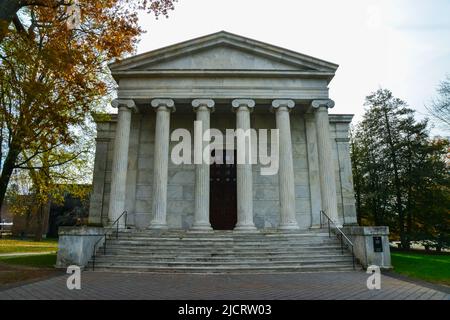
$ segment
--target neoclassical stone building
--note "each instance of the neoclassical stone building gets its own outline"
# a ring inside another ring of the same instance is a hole
[[[334,103],[330,98],[328,86],[339,66],[335,64],[278,47],[225,32],[220,32],[132,57],[111,65],[110,69],[118,85],[118,99],[112,102],[119,112],[108,119],[97,117],[97,139],[93,189],[90,207],[90,222],[108,225],[124,211],[128,212],[127,225],[138,229],[153,228],[167,228],[193,230],[249,230],[278,228],[284,230],[319,227],[321,209],[340,225],[356,225],[356,217],[349,150],[349,126],[353,115],[328,114]],[[176,164],[171,161],[170,152],[178,142],[171,141],[170,136],[175,129],[184,128],[194,134],[194,120],[202,122],[203,128],[232,129],[279,129],[280,137],[279,152],[280,156],[278,175],[262,176],[260,164]]]

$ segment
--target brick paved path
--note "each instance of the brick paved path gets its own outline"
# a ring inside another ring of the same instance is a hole
[[[368,290],[366,286],[367,274],[360,271],[354,272],[340,272],[318,273],[231,275],[207,275],[128,273],[82,272],[82,289],[78,291],[69,291],[66,286],[67,275],[59,276],[53,278],[11,289],[0,291],[0,299],[165,299],[228,299],[232,300],[237,299],[261,300],[268,299],[439,299],[450,300],[449,290],[414,283],[383,275],[381,290]]]

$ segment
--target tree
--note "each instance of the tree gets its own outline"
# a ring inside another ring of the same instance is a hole
[[[416,172],[414,175],[416,182],[413,192],[414,206],[411,208],[412,212],[411,227],[415,228],[410,231],[414,240],[422,241],[427,247],[434,247],[438,251],[444,248],[450,247],[450,183],[449,166],[450,142],[445,139],[435,138],[419,150],[421,160],[420,165],[416,166]]]
[[[47,18],[54,21],[62,20],[67,21],[70,17],[60,13],[67,13],[67,9],[75,5],[80,8],[82,15],[84,21],[91,21],[98,26],[105,25],[111,28],[120,28],[125,26],[130,27],[130,31],[135,32],[140,29],[136,26],[137,18],[137,10],[146,10],[158,16],[161,14],[167,16],[169,11],[174,9],[173,3],[177,0],[99,0],[95,1],[83,0],[0,0],[0,43],[8,33],[10,24],[13,23],[16,29],[22,31],[26,29],[23,25],[19,17],[19,13],[21,9],[39,8],[47,12]],[[33,28],[40,26],[34,25]],[[117,26],[113,23],[119,23]],[[125,33],[124,37],[128,37]]]
[[[13,187],[8,189],[7,193],[9,209],[16,215],[26,215],[30,218],[34,219],[36,227],[34,234],[36,241],[40,241],[43,233],[43,222],[50,205],[60,205],[64,204],[65,196],[69,194],[81,200],[87,199],[91,188],[86,188],[86,184],[90,183],[92,154],[88,151],[92,150],[92,132],[83,132],[78,134],[77,143],[72,146],[64,146],[52,148],[47,148],[48,151],[38,154],[26,163],[26,169],[16,169],[12,179]],[[36,154],[30,147],[23,153],[30,152]],[[85,127],[88,131],[91,128]],[[27,154],[23,157],[28,158]]]
[[[411,241],[421,239],[432,239],[436,238],[437,231],[427,227],[430,221],[443,221],[438,229],[442,231],[449,226],[445,218],[448,213],[442,206],[448,199],[448,179],[449,175],[443,155],[448,151],[444,142],[436,143],[429,139],[427,128],[427,121],[417,122],[414,117],[414,111],[408,108],[406,102],[394,97],[391,91],[385,89],[381,89],[367,96],[365,104],[368,108],[365,113],[363,119],[352,132],[351,141],[351,153],[356,192],[358,220],[363,223],[367,221],[376,225],[389,225],[394,234],[398,234],[403,248],[408,248]],[[431,192],[436,200],[437,193],[441,195],[440,202],[430,206],[426,199],[430,198]]]
[[[114,87],[106,65],[134,51],[139,36],[142,32],[137,19],[138,10],[149,10],[157,15],[166,14],[173,6],[173,0],[144,0],[140,1],[122,0],[78,1],[81,19],[78,24],[70,24],[72,17],[66,9],[73,1],[27,0],[0,1],[0,10],[7,28],[3,30],[0,39],[0,185],[0,207],[4,200],[10,179],[15,170],[27,170],[35,183],[42,180],[39,175],[54,175],[58,173],[57,168],[73,162],[88,151],[78,147],[77,132],[83,132],[91,112],[100,110]],[[46,190],[35,185],[35,190]],[[15,28],[9,27],[12,20]]]
[[[446,130],[450,130],[450,75],[448,75],[445,80],[441,82],[437,90],[438,96],[432,101],[431,106],[427,107],[428,111],[433,118],[439,121],[441,127]]]

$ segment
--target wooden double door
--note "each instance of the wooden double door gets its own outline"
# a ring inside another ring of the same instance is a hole
[[[236,157],[236,151],[214,150],[212,154],[215,160],[210,166],[210,221],[211,225],[214,230],[233,230],[237,221],[237,192],[236,175],[237,173],[235,161]]]

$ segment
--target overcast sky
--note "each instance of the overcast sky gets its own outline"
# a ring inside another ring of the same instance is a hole
[[[356,115],[356,121],[362,116],[364,97],[380,87],[390,88],[396,96],[407,101],[411,107],[417,110],[420,118],[426,111],[424,107],[435,93],[436,86],[450,71],[450,0],[442,0],[275,0],[180,0],[168,19],[162,18],[155,20],[153,16],[141,14],[140,23],[148,32],[143,36],[138,48],[139,53],[223,30],[286,48],[332,62],[340,65],[336,76],[330,85],[330,96],[337,103],[333,113],[351,113]]]

